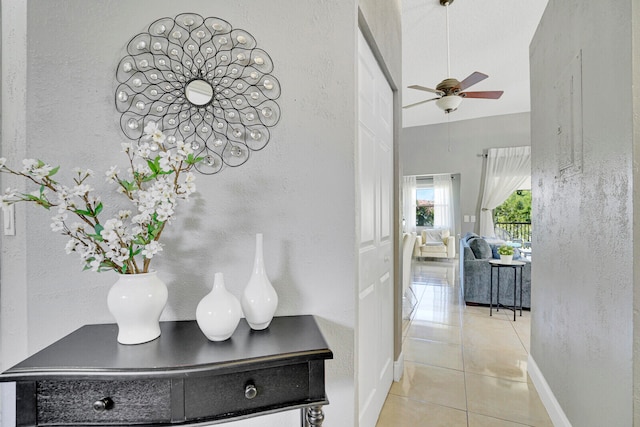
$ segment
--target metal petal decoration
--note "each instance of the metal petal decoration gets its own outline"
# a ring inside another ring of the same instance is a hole
[[[143,130],[149,122],[157,122],[167,137],[164,144],[173,149],[180,140],[190,144],[197,156],[204,158],[195,168],[203,174],[215,174],[225,166],[235,167],[244,164],[252,152],[263,149],[270,140],[270,128],[276,125],[280,118],[280,109],[275,100],[279,98],[281,91],[280,83],[272,74],[274,65],[269,55],[257,46],[255,38],[245,30],[235,29],[225,20],[214,17],[205,18],[195,13],[185,13],[172,18],[161,18],[152,23],[146,32],[134,36],[127,45],[127,53],[118,64],[116,75],[118,85],[115,95],[116,110],[121,114],[120,123],[123,133],[130,139],[139,141],[145,138]]]

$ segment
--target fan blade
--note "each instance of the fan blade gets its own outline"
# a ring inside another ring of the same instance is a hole
[[[474,72],[462,81],[460,83],[457,88],[460,92],[467,88],[489,77],[488,76],[488,75],[478,72]]]
[[[465,92],[458,94],[466,98],[474,98],[495,99],[499,99],[502,95],[505,92],[501,91],[476,91],[472,92]]]
[[[441,98],[433,98],[431,99],[430,99],[422,101],[412,104],[407,105],[402,107],[404,109],[405,109],[417,106],[428,102],[433,101],[440,99]]]
[[[441,96],[445,93],[439,90],[433,89],[418,85],[411,85],[413,86],[408,86],[408,88],[420,90],[432,93],[437,94]]]

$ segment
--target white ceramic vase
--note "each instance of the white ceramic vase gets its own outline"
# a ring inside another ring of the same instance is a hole
[[[223,273],[215,273],[213,287],[210,293],[205,296],[199,303],[196,310],[196,319],[199,326],[204,335],[211,341],[224,341],[231,337],[233,333],[236,329],[242,316],[242,311],[239,300],[225,288]]]
[[[513,255],[502,255],[501,253],[500,258],[501,262],[506,263],[511,263],[513,259]]]
[[[263,250],[263,235],[260,233],[256,235],[256,245],[253,272],[241,298],[241,304],[246,319],[250,327],[255,330],[262,330],[267,328],[271,322],[277,308],[278,302],[278,296],[267,276],[264,265]]]
[[[109,310],[114,317],[118,326],[118,332],[117,341],[122,344],[141,344],[155,339],[161,335],[159,320],[168,298],[168,292],[165,283],[159,279],[155,271],[139,274],[121,274],[109,291],[107,301]]]

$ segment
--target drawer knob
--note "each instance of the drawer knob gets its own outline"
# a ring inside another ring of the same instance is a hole
[[[247,384],[245,388],[245,397],[248,399],[254,399],[257,395],[258,394],[256,386],[253,384]]]
[[[105,398],[98,400],[93,403],[93,409],[98,412],[109,410],[113,408],[114,404],[113,400],[109,397],[105,397]]]

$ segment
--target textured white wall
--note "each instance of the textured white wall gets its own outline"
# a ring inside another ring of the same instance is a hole
[[[461,222],[461,234],[471,231],[478,232],[481,191],[484,179],[483,170],[485,160],[481,155],[490,148],[530,145],[530,116],[528,112],[509,115],[495,116],[471,120],[457,121],[445,124],[403,128],[400,146],[402,175],[418,175],[448,173],[459,173],[460,197],[459,222],[463,214],[476,215],[476,224]]]
[[[357,2],[336,0],[224,1],[217,0],[155,1],[52,0],[27,2],[28,41],[4,37],[3,50],[12,63],[3,64],[11,80],[3,83],[3,154],[16,163],[23,157],[37,157],[62,166],[61,179],[75,166],[89,167],[97,171],[96,188],[106,188],[100,176],[110,165],[123,162],[118,116],[113,105],[115,85],[114,71],[128,40],[158,18],[188,12],[225,18],[235,27],[247,29],[271,56],[282,87],[282,120],[273,131],[271,143],[240,168],[226,170],[215,177],[198,176],[198,195],[180,207],[179,219],[164,233],[165,252],[153,263],[169,286],[169,303],[162,320],[193,319],[197,302],[208,292],[215,271],[223,271],[228,288],[238,296],[249,278],[253,260],[254,234],[264,232],[266,269],[281,299],[277,315],[315,313],[336,358],[328,363],[327,390],[331,404],[326,408],[327,420],[335,426],[354,426],[354,334],[356,270],[355,227],[354,142],[356,138],[356,66]],[[84,324],[113,321],[106,308],[106,294],[116,275],[82,272],[78,258],[64,254],[65,238],[50,232],[50,213],[32,206],[18,212],[16,237],[2,237],[2,369],[6,368]],[[3,15],[8,4],[19,8],[23,1],[3,1]],[[20,100],[26,87],[26,104]]]
[[[534,261],[532,268],[532,307],[531,354],[571,424],[575,426],[632,426],[633,333],[634,255],[637,244],[631,238],[639,215],[633,206],[632,180],[637,173],[637,155],[634,151],[631,85],[632,81],[632,9],[630,1],[570,2],[551,0],[531,44],[532,136],[533,235]],[[558,125],[566,133],[570,124],[556,113],[558,105],[568,102],[568,95],[554,89],[568,83],[562,77],[571,61],[582,49],[583,172],[566,178],[559,173]],[[606,89],[613,84],[616,88],[614,96],[607,96]]]

